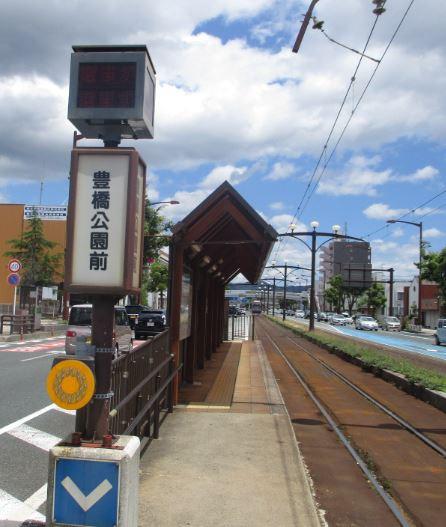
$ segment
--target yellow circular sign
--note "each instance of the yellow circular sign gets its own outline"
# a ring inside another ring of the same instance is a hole
[[[90,368],[83,362],[76,360],[65,360],[56,364],[50,371],[47,377],[46,386],[50,399],[57,405],[62,408],[70,410],[75,410],[86,406],[93,396],[95,388],[95,378]]]

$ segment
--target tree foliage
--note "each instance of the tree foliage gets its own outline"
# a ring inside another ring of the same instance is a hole
[[[347,304],[347,308],[350,315],[352,314],[352,311],[355,304],[364,292],[363,288],[352,287],[345,285],[341,275],[336,275],[331,277],[328,283],[329,285],[325,291],[325,298],[328,303],[332,305],[335,310],[339,313],[344,309],[345,304]]]
[[[45,239],[43,232],[43,223],[34,210],[33,216],[26,222],[26,227],[21,237],[16,239],[9,240],[7,243],[11,246],[11,250],[4,253],[5,256],[19,259],[22,265],[21,280],[21,285],[26,287],[45,286],[54,284],[60,276],[59,268],[63,254],[54,251],[58,244],[49,240]]]
[[[381,308],[385,306],[387,301],[384,287],[381,283],[373,282],[371,286],[364,292],[358,303],[363,306],[367,307],[368,311],[374,316],[376,311]]]
[[[150,201],[146,198],[145,207],[144,240],[144,264],[158,259],[160,250],[169,244],[169,234],[174,224],[160,215],[158,209],[151,206]]]
[[[437,283],[439,287],[443,310],[445,309],[446,305],[446,247],[438,252],[431,252],[423,251],[422,256],[422,260],[421,273],[422,279],[429,280]]]

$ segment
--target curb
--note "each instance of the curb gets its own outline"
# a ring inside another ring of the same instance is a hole
[[[0,336],[0,342],[21,342],[29,340],[33,340],[37,338],[46,338],[56,336],[64,336],[66,332],[66,328],[62,329],[56,329],[23,334],[22,339],[20,334],[16,334],[4,336]]]
[[[446,413],[446,393],[426,388],[420,384],[410,381],[402,374],[367,364],[360,358],[352,356],[335,346],[319,342],[308,335],[297,332],[299,336],[352,364],[360,367],[365,371],[371,373],[380,378],[395,385],[395,386],[408,394],[417,398]],[[287,328],[294,332],[294,329]]]

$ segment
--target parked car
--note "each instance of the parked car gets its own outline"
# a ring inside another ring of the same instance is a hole
[[[129,318],[131,328],[134,329],[136,321],[137,321],[139,313],[145,309],[149,309],[147,307],[142,305],[138,304],[136,305],[126,305],[125,308]]]
[[[379,327],[378,323],[373,317],[367,316],[361,316],[356,318],[355,327],[359,330],[371,330],[378,331]]]
[[[340,325],[345,326],[346,322],[345,323],[345,318],[343,315],[337,314],[333,314],[330,320],[330,324],[335,325]]]
[[[441,344],[446,344],[446,319],[439,319],[437,325],[435,336],[435,341],[438,346],[443,345]]]
[[[400,331],[401,329],[401,325],[400,321],[397,317],[391,316],[385,316],[381,321],[381,325],[382,329],[389,331]]]
[[[344,318],[345,324],[354,324],[353,318],[347,313],[342,313],[342,315]]]
[[[76,338],[84,336],[89,345],[91,342],[92,309],[92,304],[79,304],[71,307],[65,341],[65,352],[69,355],[74,355],[76,348]],[[113,344],[117,355],[121,352],[129,352],[133,347],[133,331],[131,330],[129,318],[125,309],[123,306],[114,306],[115,315],[114,319]]]
[[[135,338],[139,340],[144,337],[154,336],[161,332],[165,330],[166,326],[166,318],[164,310],[144,310],[139,314],[137,322],[135,326]]]

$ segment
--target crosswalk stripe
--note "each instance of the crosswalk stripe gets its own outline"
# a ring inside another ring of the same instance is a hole
[[[51,404],[47,406],[24,417],[20,419],[1,428],[0,429],[0,435],[14,429],[21,425],[53,409],[59,409],[55,404]]]
[[[24,503],[28,506],[35,510],[36,510],[46,501],[47,497],[47,484],[45,484],[40,488],[33,494],[27,499],[26,499]]]
[[[26,520],[32,520],[45,521],[45,516],[35,510],[23,502],[17,499],[0,488],[0,520],[6,520],[18,522],[22,522]]]
[[[47,452],[55,445],[60,442],[60,438],[53,435],[24,424],[20,425],[7,433],[12,436],[28,443]]]

